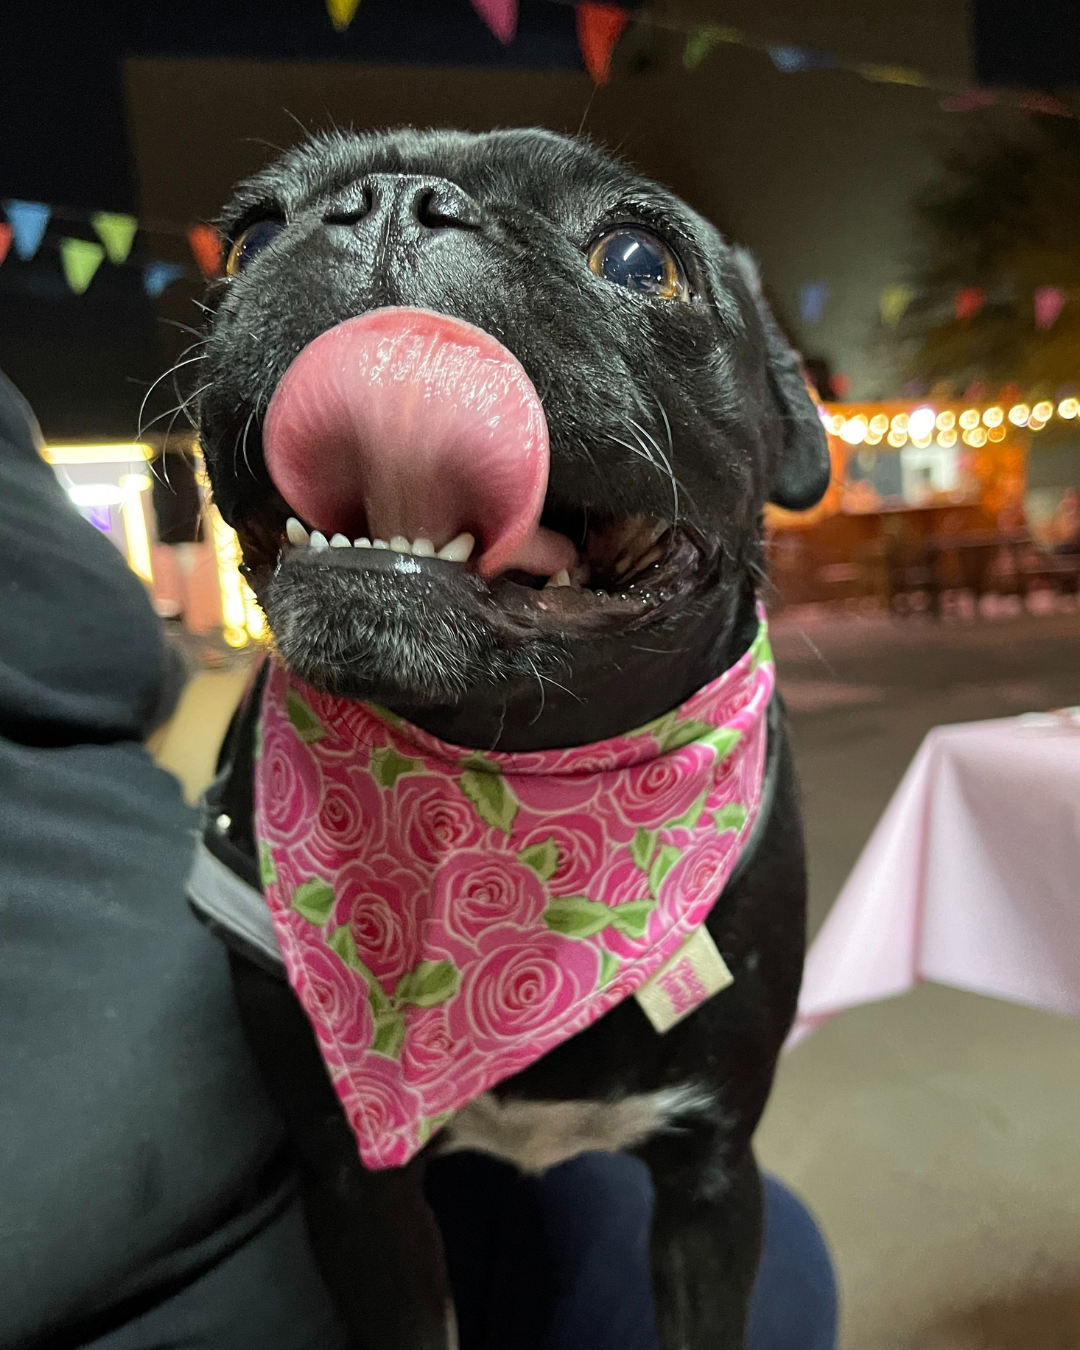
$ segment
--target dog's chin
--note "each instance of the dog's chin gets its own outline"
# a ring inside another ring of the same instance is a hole
[[[706,567],[706,549],[681,530],[671,530],[646,568],[610,590],[581,583],[542,586],[534,579],[509,572],[488,581],[461,564],[388,550],[296,547],[282,540],[272,565],[266,555],[248,571],[265,611],[279,656],[294,673],[317,689],[340,696],[408,707],[455,706],[478,689],[505,692],[518,680],[570,679],[578,659],[592,644],[668,621],[716,581],[714,570]],[[646,538],[656,528],[639,526],[639,538]],[[587,578],[591,569],[584,563],[578,574]]]

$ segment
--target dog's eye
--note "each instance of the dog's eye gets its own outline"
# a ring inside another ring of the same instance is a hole
[[[284,226],[281,222],[273,220],[263,220],[255,223],[245,230],[231,247],[226,264],[226,274],[231,277],[243,272],[257,254],[270,244],[283,230]]]
[[[642,228],[620,227],[605,233],[590,246],[587,262],[594,273],[615,285],[663,299],[689,300],[690,291],[683,269],[671,249],[657,236]]]

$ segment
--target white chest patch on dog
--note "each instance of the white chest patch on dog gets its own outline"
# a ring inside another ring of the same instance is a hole
[[[680,1117],[711,1114],[716,1103],[712,1093],[692,1083],[611,1101],[553,1101],[501,1100],[487,1092],[460,1110],[443,1132],[440,1153],[469,1150],[487,1153],[511,1163],[524,1173],[538,1174],[583,1153],[593,1151],[614,1152],[634,1147],[655,1133],[675,1128]]]
[[[633,994],[656,1031],[664,1034],[703,1003],[733,983],[733,977],[707,929],[703,925],[694,931],[668,961]]]

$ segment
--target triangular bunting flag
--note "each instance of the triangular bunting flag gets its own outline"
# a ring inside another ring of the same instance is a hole
[[[11,226],[5,223],[0,223],[0,263],[2,263],[6,257],[12,241],[12,230]]]
[[[1056,286],[1041,286],[1035,289],[1033,300],[1036,327],[1043,331],[1051,328],[1059,316],[1067,298],[1065,291]]]
[[[145,292],[153,298],[158,298],[170,284],[184,275],[185,269],[178,264],[170,262],[155,261],[146,265],[143,271],[143,283]]]
[[[903,284],[895,284],[883,288],[880,294],[879,303],[879,311],[882,323],[890,327],[895,327],[903,316],[914,295],[912,288]]]
[[[127,214],[98,211],[91,216],[91,224],[104,246],[110,262],[117,265],[124,263],[129,255],[138,226],[137,218]]]
[[[470,0],[473,7],[499,41],[505,44],[511,43],[515,35],[518,16],[518,0]]]
[[[327,12],[335,29],[340,32],[345,31],[351,24],[359,6],[360,0],[325,0]]]
[[[809,49],[793,46],[776,45],[768,47],[768,53],[776,69],[784,73],[788,73],[833,68],[837,64],[835,58]]]
[[[19,200],[10,200],[5,203],[5,213],[13,233],[13,245],[17,256],[24,261],[33,258],[39,248],[51,215],[51,208],[43,203]]]
[[[714,47],[722,43],[740,43],[744,36],[739,29],[729,27],[709,25],[698,29],[688,36],[683,53],[683,66],[689,70],[697,69]]]
[[[618,6],[599,3],[581,3],[576,6],[576,26],[579,45],[588,72],[596,84],[604,84],[609,80],[612,54],[628,22],[628,16],[625,10]]]
[[[905,67],[867,63],[861,63],[854,68],[865,79],[872,82],[905,85],[916,87],[926,87],[929,81],[919,72]]]
[[[996,91],[984,89],[969,89],[957,92],[942,99],[939,104],[940,108],[947,112],[968,112],[975,111],[993,106],[999,101]]]
[[[218,231],[212,226],[200,223],[190,226],[187,237],[193,255],[205,277],[209,279],[219,274],[221,266],[222,242]]]
[[[65,277],[71,290],[76,294],[81,295],[86,291],[105,256],[105,250],[101,244],[80,238],[66,237],[60,241],[61,261]]]
[[[1070,107],[1059,99],[1043,93],[1034,93],[1026,95],[1019,100],[1018,106],[1023,112],[1069,117],[1075,116]]]
[[[806,284],[799,289],[799,300],[800,314],[803,321],[807,323],[815,323],[820,320],[829,296],[829,287],[827,283],[818,282]]]
[[[980,287],[972,286],[958,289],[955,293],[954,300],[955,317],[959,321],[965,321],[974,318],[981,310],[985,302],[985,291]]]

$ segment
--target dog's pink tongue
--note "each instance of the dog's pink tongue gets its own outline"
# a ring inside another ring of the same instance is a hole
[[[271,400],[264,427],[264,452],[270,477],[296,514],[328,535],[428,538],[438,549],[465,530],[476,536],[479,572],[488,577],[512,566],[543,576],[574,566],[577,551],[568,539],[539,526],[549,469],[547,425],[537,393],[517,359],[489,333],[438,312],[386,307],[346,321],[315,338],[291,363]]]

